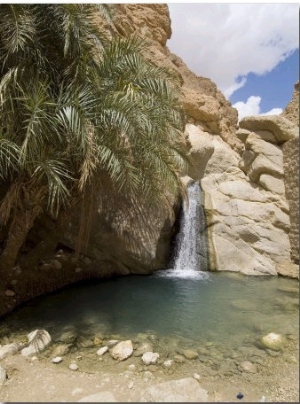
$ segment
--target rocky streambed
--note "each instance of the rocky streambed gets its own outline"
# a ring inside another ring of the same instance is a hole
[[[45,330],[35,330],[26,336],[2,337],[0,352],[0,401],[91,401],[96,402],[123,401],[148,402],[154,401],[177,402],[238,401],[256,402],[263,401],[298,401],[299,396],[298,381],[299,368],[298,355],[298,337],[294,335],[282,335],[270,333],[259,338],[256,346],[242,346],[234,350],[227,350],[224,346],[211,342],[204,343],[167,337],[166,341],[153,334],[138,334],[133,339],[122,340],[120,335],[104,335],[98,334],[86,339],[77,335],[73,328],[68,327],[62,333],[52,336]]]

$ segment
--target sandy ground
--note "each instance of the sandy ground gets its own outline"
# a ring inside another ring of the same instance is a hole
[[[117,402],[143,402],[143,393],[149,386],[156,385],[168,380],[176,380],[187,377],[193,377],[194,373],[198,373],[199,377],[198,384],[208,392],[209,402],[299,402],[299,363],[288,363],[279,357],[270,357],[270,361],[264,364],[255,374],[242,372],[224,377],[194,360],[179,365],[172,371],[164,369],[158,366],[154,368],[141,366],[132,371],[128,369],[128,365],[133,364],[134,357],[122,362],[115,362],[112,366],[90,372],[78,362],[79,368],[76,372],[68,368],[70,362],[67,358],[59,364],[53,364],[49,358],[41,357],[34,360],[17,354],[3,359],[0,364],[7,371],[7,379],[0,388],[0,401],[5,402],[76,402],[86,396],[102,392],[112,392]],[[240,400],[236,396],[241,392],[244,397]]]

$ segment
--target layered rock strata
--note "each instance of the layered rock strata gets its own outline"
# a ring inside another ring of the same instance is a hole
[[[221,270],[241,272],[250,275],[277,274],[276,268],[277,264],[290,261],[290,243],[288,234],[290,227],[289,206],[286,200],[283,179],[283,154],[273,133],[269,131],[250,130],[252,117],[248,121],[246,117],[240,126],[246,125],[249,129],[240,129],[238,133],[245,145],[245,149],[241,156],[233,150],[219,137],[203,131],[198,126],[187,124],[187,130],[192,147],[190,153],[196,161],[201,161],[201,167],[194,164],[193,169],[190,174],[193,178],[201,181],[201,185],[205,194],[205,207],[207,215],[211,266],[211,270]],[[209,150],[210,159],[201,159],[202,150]]]

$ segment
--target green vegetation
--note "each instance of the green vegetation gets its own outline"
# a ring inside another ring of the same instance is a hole
[[[0,12],[0,217],[2,240],[2,249],[0,257],[0,271],[8,270],[15,265],[20,249],[36,219],[43,212],[49,212],[54,218],[67,208],[71,201],[77,201],[87,209],[92,209],[91,191],[95,192],[99,198],[120,193],[130,201],[140,198],[150,198],[158,203],[166,203],[165,192],[169,190],[174,193],[182,192],[182,186],[178,175],[184,164],[178,143],[185,122],[170,72],[152,65],[141,56],[146,43],[134,38],[107,40],[96,17],[109,18],[110,6],[70,4],[1,4]]]

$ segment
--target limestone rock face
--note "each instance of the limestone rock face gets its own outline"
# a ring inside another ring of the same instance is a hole
[[[114,23],[117,30],[121,35],[126,36],[137,33],[142,37],[148,38],[158,43],[163,46],[166,45],[167,40],[171,37],[171,24],[167,5],[163,4],[119,4],[117,7],[117,14]]]
[[[283,146],[283,155],[284,177],[285,193],[289,204],[290,210],[290,222],[291,222],[289,235],[291,244],[291,257],[294,263],[299,264],[299,137],[286,142]]]
[[[100,271],[107,276],[117,274],[126,275],[130,273],[141,274],[151,273],[155,269],[163,268],[166,264],[173,226],[176,218],[176,213],[179,209],[179,202],[174,195],[166,194],[170,205],[158,208],[150,205],[151,201],[146,205],[140,201],[136,201],[134,205],[129,204],[118,194],[113,201],[108,198],[103,200],[93,218],[88,245],[84,253],[96,263],[92,266],[94,271]],[[76,213],[61,241],[70,248],[75,248],[78,231],[78,218]],[[102,263],[100,268],[99,263]]]
[[[276,139],[278,144],[284,143],[286,141],[299,137],[297,127],[294,123],[284,117],[280,115],[271,115],[269,116],[252,116],[243,118],[239,123],[240,128],[247,129],[253,131],[270,131],[274,135]]]
[[[182,101],[187,115],[190,119],[202,125],[203,129],[207,129],[212,133],[218,134],[228,142],[234,149],[239,150],[243,146],[235,133],[238,119],[237,110],[233,108],[216,86],[210,79],[196,76],[177,55],[170,52],[167,46],[167,41],[171,36],[171,22],[169,12],[167,5],[153,4],[124,4],[122,5],[116,5],[116,15],[113,22],[113,29],[123,36],[135,34],[147,40],[149,45],[145,52],[145,57],[151,60],[156,65],[165,67],[174,72],[174,74],[181,86]]]
[[[185,175],[201,182],[204,195],[209,239],[210,265],[211,270],[236,271],[251,275],[278,274],[276,267],[283,273],[282,265],[290,262],[299,263],[298,242],[299,211],[298,170],[298,127],[295,120],[299,110],[298,99],[299,84],[296,85],[293,99],[281,116],[255,116],[243,118],[238,125],[238,113],[209,78],[199,77],[189,70],[183,60],[168,49],[167,41],[171,36],[171,22],[167,4],[116,4],[114,18],[109,26],[99,22],[109,35],[129,36],[134,34],[148,40],[144,56],[157,65],[168,69],[174,73],[174,81],[180,86],[181,98],[187,118],[187,123],[182,142],[182,149],[189,159],[190,165]],[[180,202],[172,195],[165,195],[169,202],[169,207],[154,208],[137,200],[136,208],[129,207],[119,194],[112,202],[104,200],[93,218],[89,244],[84,252],[95,264],[95,268],[104,276],[133,273],[144,274],[165,267]],[[78,231],[77,212],[69,228],[60,241],[68,247],[75,248]]]
[[[244,152],[241,156],[236,152],[219,136],[209,134],[196,125],[188,124],[186,130],[191,147],[190,154],[197,157],[204,153],[208,158],[202,158],[200,163],[196,157],[189,174],[193,179],[200,179],[205,196],[205,206],[209,238],[210,260],[210,266],[212,270],[220,270],[241,272],[250,275],[277,275],[276,264],[290,260],[290,243],[288,234],[290,226],[288,204],[284,194],[283,171],[283,153],[274,134],[249,131],[243,136],[245,148]]]
[[[240,122],[241,128],[249,130],[248,134],[245,138],[245,150],[241,167],[248,175],[250,179],[270,191],[285,196],[289,206],[289,213],[290,223],[288,228],[291,246],[291,257],[294,263],[299,263],[299,159],[299,127],[289,120],[282,116],[270,116],[268,117],[246,117]]]
[[[297,131],[295,138],[288,141],[283,145],[284,182],[286,195],[290,208],[290,216],[291,224],[289,236],[290,236],[291,248],[291,258],[295,264],[299,264],[299,81],[295,85],[293,96],[291,101],[281,115],[294,124]],[[298,279],[299,277],[299,266],[298,268]]]

